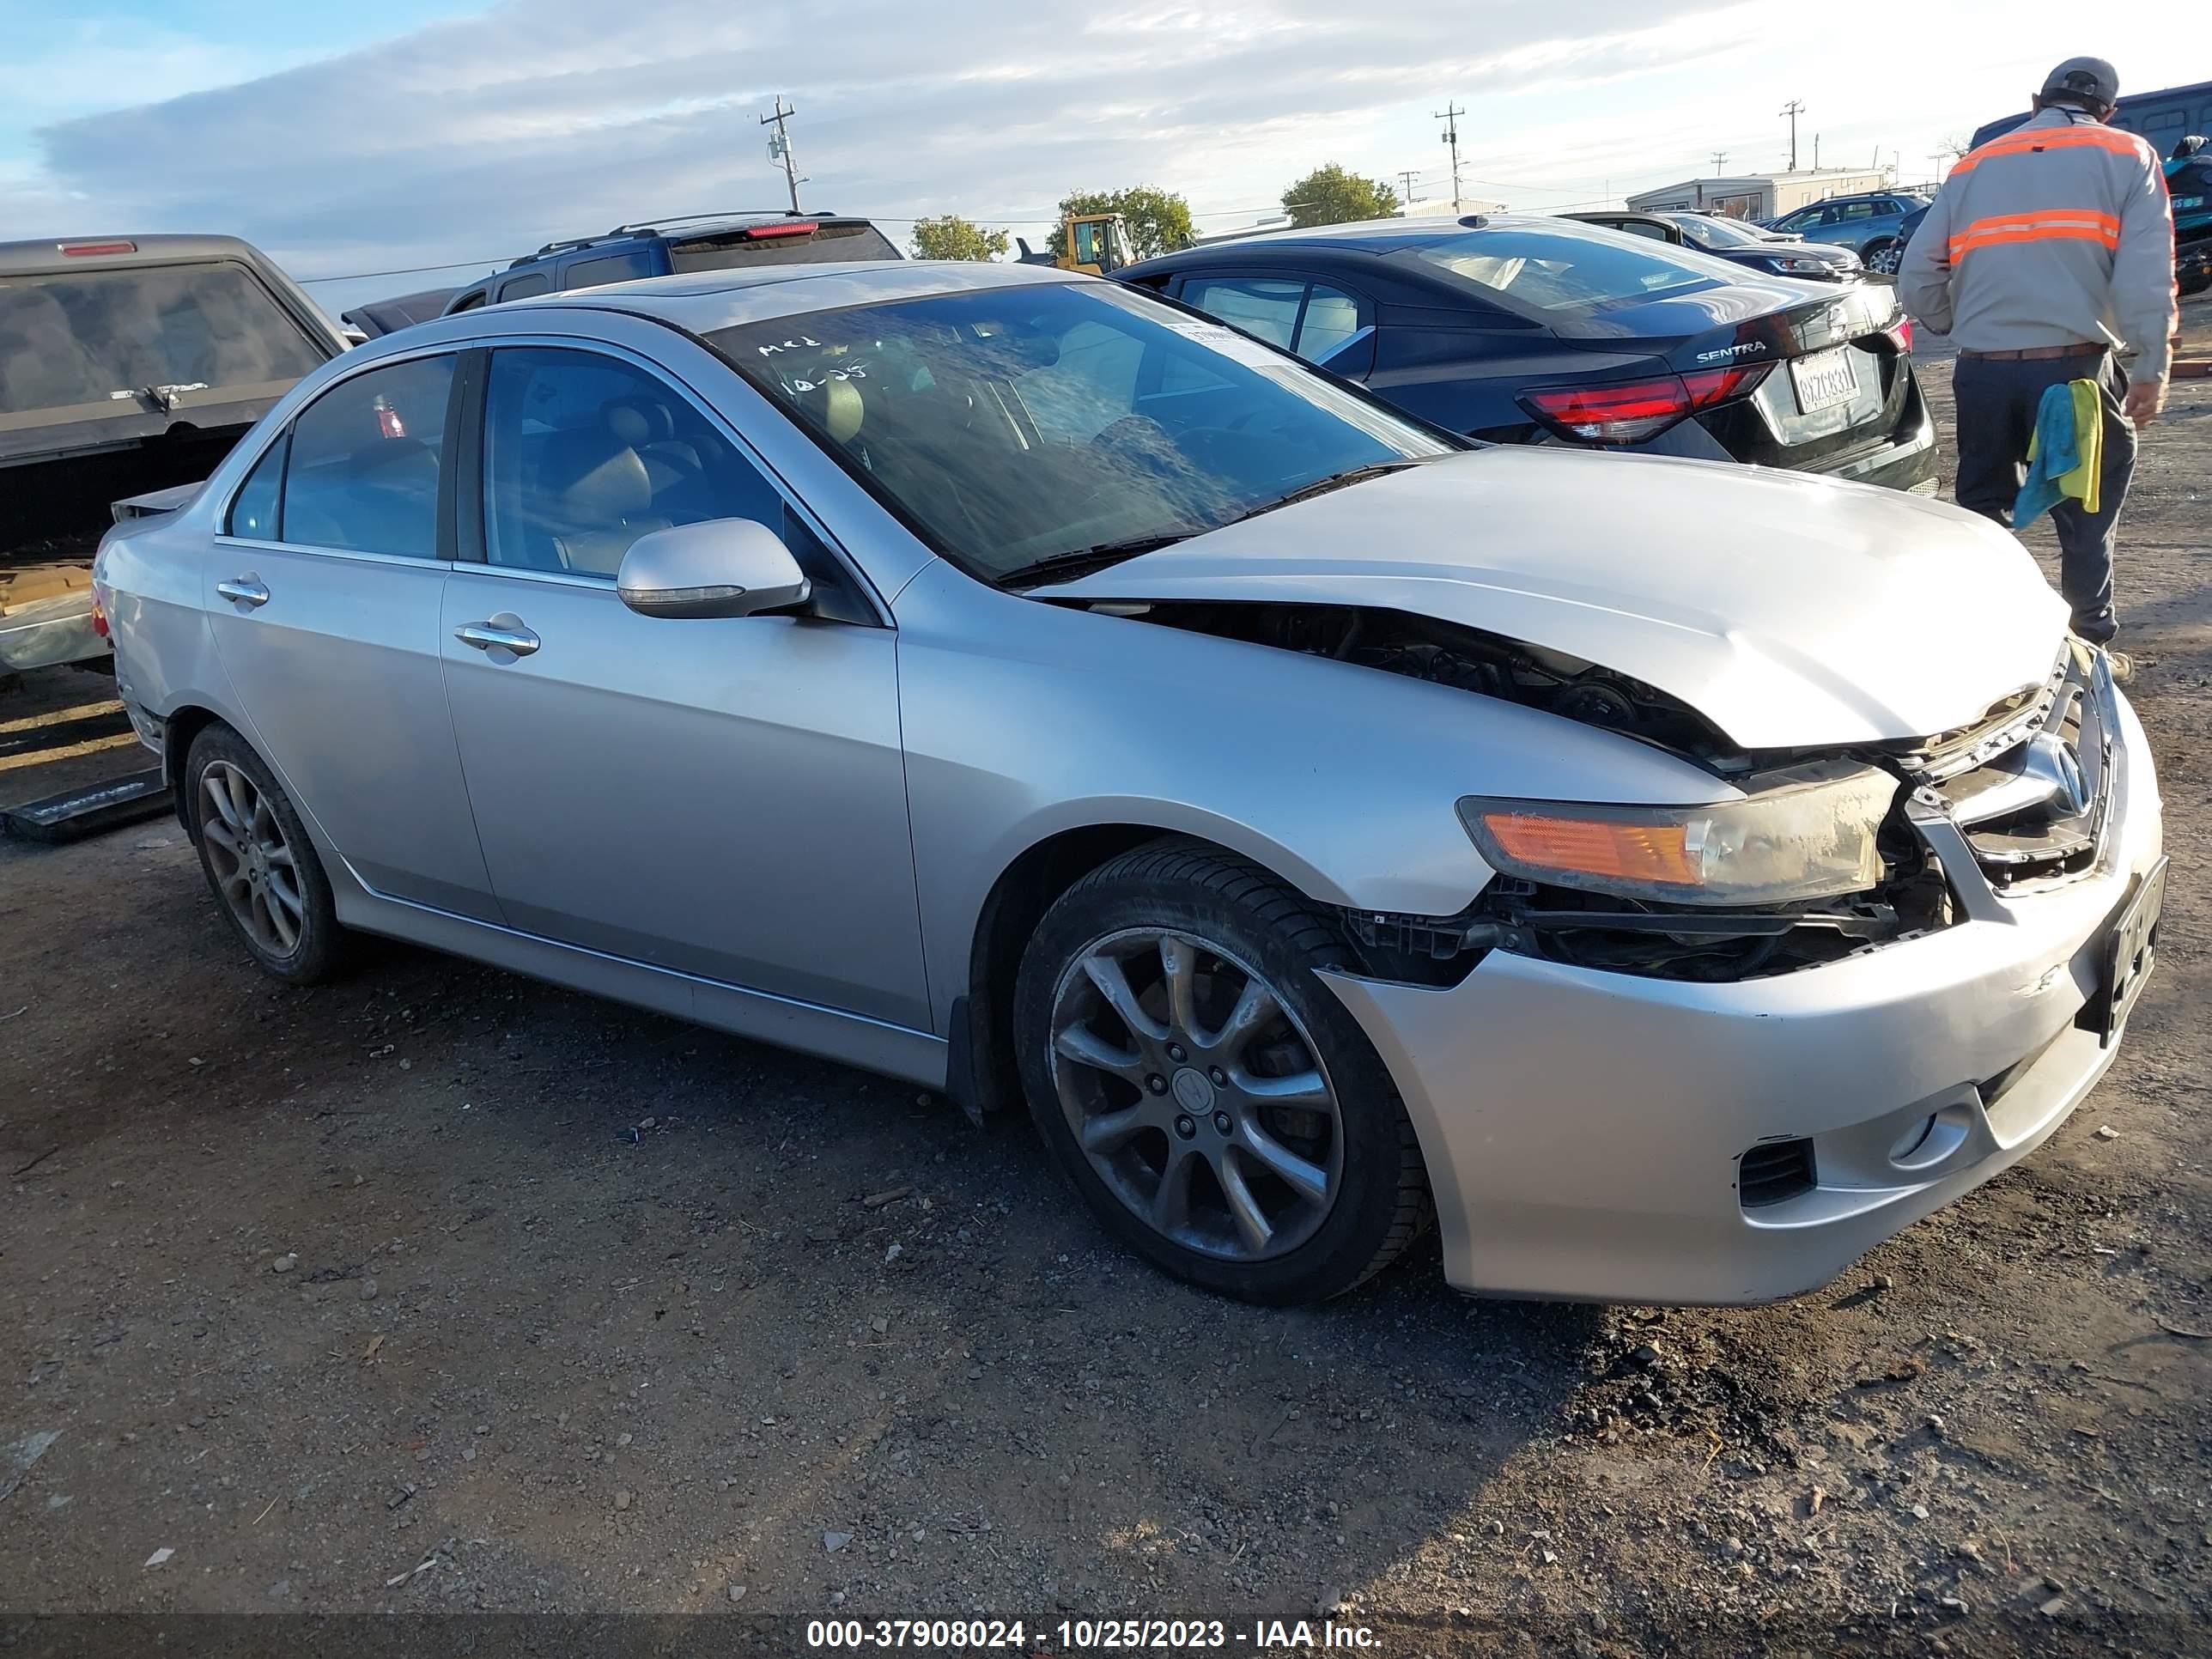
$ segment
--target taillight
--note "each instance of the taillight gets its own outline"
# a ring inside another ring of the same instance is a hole
[[[95,580],[92,585],[92,597],[90,618],[94,629],[97,635],[104,640],[111,638],[107,611],[110,591],[106,586]]]
[[[1692,413],[1747,392],[1765,376],[1769,365],[1721,368],[1610,385],[1533,389],[1523,394],[1523,404],[1552,426],[1570,436],[1598,442],[1636,442],[1655,436]]]
[[[1895,342],[1900,352],[1908,353],[1911,350],[1913,341],[1913,328],[1910,317],[1900,315],[1889,331],[1891,337]]]
[[[819,229],[819,222],[787,222],[757,224],[747,228],[744,233],[750,240],[776,237],[812,234]]]

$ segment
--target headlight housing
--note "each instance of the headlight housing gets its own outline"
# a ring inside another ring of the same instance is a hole
[[[1818,274],[1828,272],[1835,268],[1830,261],[1802,256],[1773,256],[1769,258],[1770,267],[1780,274]]]
[[[1881,880],[1878,834],[1901,785],[1895,777],[1875,768],[1850,762],[1825,761],[1779,769],[1747,779],[1742,799],[1696,807],[1647,807],[1467,797],[1457,803],[1461,819],[1484,858],[1502,873],[1543,884],[1652,902],[1745,907],[1812,900],[1866,891]]]

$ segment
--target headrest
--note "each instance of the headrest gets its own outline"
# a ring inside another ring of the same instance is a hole
[[[675,423],[672,413],[662,403],[641,398],[610,404],[602,417],[611,434],[622,443],[639,449],[651,443],[668,441],[674,436]]]
[[[561,514],[579,526],[610,526],[650,509],[653,489],[645,465],[635,449],[601,428],[557,433],[548,441],[540,472],[541,485],[556,499]]]

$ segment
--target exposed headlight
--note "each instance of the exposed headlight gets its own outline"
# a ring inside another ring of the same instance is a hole
[[[1832,760],[1781,769],[1747,779],[1743,799],[1713,805],[1680,808],[1529,802],[1468,796],[1457,803],[1462,823],[1485,859],[1501,872],[1535,882],[1653,902],[1735,906],[1809,900],[1864,891],[1877,884],[1882,869],[1876,837],[1899,787],[1899,780],[1875,768]]]
[[[1778,272],[1786,274],[1826,274],[1836,268],[1828,261],[1814,258],[1797,256],[1778,256],[1770,258],[1770,266]]]

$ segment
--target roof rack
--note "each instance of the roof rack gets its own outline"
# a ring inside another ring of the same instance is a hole
[[[664,227],[718,219],[754,216],[794,218],[815,218],[837,216],[827,210],[797,210],[787,209],[742,208],[671,216],[627,223],[617,227],[614,234],[627,234]]]

